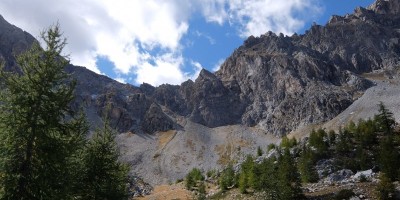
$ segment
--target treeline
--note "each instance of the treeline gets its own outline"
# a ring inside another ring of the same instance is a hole
[[[353,172],[372,169],[376,171],[380,171],[380,184],[377,188],[376,194],[378,199],[394,199],[394,187],[392,182],[400,180],[400,159],[399,155],[400,143],[400,135],[395,129],[396,125],[393,115],[381,102],[379,105],[379,112],[373,119],[363,120],[359,120],[357,124],[353,122],[342,128],[337,133],[334,131],[326,131],[322,129],[314,130],[310,133],[309,137],[299,142],[293,138],[283,137],[279,146],[271,144],[266,151],[275,151],[275,155],[264,159],[257,163],[255,158],[249,155],[241,165],[240,170],[235,172],[232,165],[227,166],[219,175],[219,180],[218,184],[223,192],[233,188],[238,188],[241,193],[252,193],[256,192],[262,195],[264,199],[278,199],[285,200],[305,198],[301,188],[302,183],[309,183],[318,182],[320,177],[316,169],[317,162],[323,159],[330,159],[334,162],[333,166],[335,171],[343,169],[351,169]],[[259,147],[257,150],[257,156],[262,156],[262,151]]]
[[[80,199],[84,200],[107,199],[127,199],[128,167],[118,162],[119,153],[115,141],[115,133],[106,122],[103,128],[96,131],[90,140],[86,139],[88,132],[88,124],[83,114],[73,112],[69,106],[74,97],[75,82],[71,80],[70,74],[65,73],[64,69],[69,63],[68,58],[60,55],[66,43],[61,33],[57,24],[40,35],[46,45],[45,49],[41,48],[38,43],[34,43],[31,49],[17,58],[17,63],[20,68],[19,72],[6,72],[2,66],[0,76],[1,81],[0,104],[0,199],[9,200],[29,200]]]

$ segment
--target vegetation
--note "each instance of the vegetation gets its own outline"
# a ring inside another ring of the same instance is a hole
[[[186,189],[191,190],[195,189],[193,188],[199,186],[199,182],[204,180],[204,177],[201,172],[198,168],[194,168],[186,175],[185,182]]]
[[[318,182],[319,176],[315,167],[317,162],[322,159],[334,159],[335,170],[344,169],[351,169],[353,172],[375,168],[381,170],[380,182],[376,192],[379,199],[390,199],[394,197],[394,190],[393,181],[399,180],[400,164],[399,150],[400,144],[400,137],[395,130],[395,122],[392,114],[381,102],[379,105],[379,113],[373,119],[363,120],[359,120],[358,123],[351,122],[343,128],[341,128],[337,134],[333,131],[326,132],[322,129],[314,130],[311,132],[307,142],[300,142],[300,144],[294,139],[283,137],[280,146],[268,145],[268,151],[275,148],[277,155],[256,163],[253,157],[249,155],[242,164],[239,172],[235,173],[231,165],[220,174],[219,183],[223,192],[233,187],[238,187],[241,193],[246,193],[261,192],[264,199],[304,199],[301,188],[301,182],[307,183]],[[350,190],[343,190],[332,196],[335,199],[346,199],[354,195],[354,192]],[[363,175],[360,181],[365,182],[369,180]],[[260,155],[261,148],[257,148],[257,155]]]
[[[388,200],[395,199],[395,188],[389,177],[384,173],[381,173],[380,178],[379,176],[380,181],[378,187],[376,188],[377,198],[380,200]]]
[[[117,161],[117,155],[113,138],[107,133],[110,129],[105,129],[103,136],[97,136],[87,144],[85,137],[88,132],[88,127],[84,115],[75,113],[70,109],[69,105],[74,97],[73,93],[75,84],[71,79],[70,74],[65,73],[64,68],[69,64],[68,57],[60,55],[66,43],[62,36],[57,24],[40,35],[46,45],[45,49],[41,48],[37,42],[33,44],[31,49],[17,58],[17,63],[20,68],[20,72],[6,72],[2,66],[0,76],[2,83],[0,98],[0,199],[110,199],[110,194],[116,194],[115,199],[123,199],[126,195],[126,172]],[[97,195],[93,196],[83,196],[86,192]],[[103,155],[97,155],[100,151]]]
[[[97,130],[92,138],[88,143],[82,154],[82,173],[80,185],[81,197],[83,199],[122,199],[127,198],[127,190],[126,186],[128,175],[128,166],[118,162],[119,153],[115,141],[115,132],[109,127],[108,123],[105,123],[103,129]]]
[[[281,142],[280,146],[283,148],[291,148],[295,146],[296,144],[297,146],[297,141],[295,137],[294,139],[294,137],[290,139],[286,136],[283,136]]]
[[[222,191],[225,191],[237,185],[236,180],[235,173],[232,165],[230,164],[222,173],[219,179],[219,183]]]

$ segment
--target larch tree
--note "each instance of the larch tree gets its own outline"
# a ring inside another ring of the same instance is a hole
[[[46,46],[43,50],[36,41],[28,51],[17,57],[17,63],[21,70],[20,72],[6,72],[2,66],[0,76],[2,87],[0,99],[0,199],[17,199],[21,200],[42,199],[70,199],[73,194],[72,188],[75,182],[74,171],[76,153],[84,143],[84,137],[87,132],[87,124],[83,117],[75,117],[69,106],[74,97],[73,93],[75,84],[64,70],[69,63],[68,57],[61,54],[66,42],[61,33],[58,25],[54,25],[40,35]]]
[[[82,160],[83,165],[80,189],[79,199],[90,200],[122,200],[128,198],[128,190],[127,186],[128,180],[128,174],[129,170],[128,166],[118,161],[120,153],[115,140],[116,133],[108,124],[107,119],[105,121],[103,129],[98,129],[94,134],[91,140],[87,144],[83,152]]]

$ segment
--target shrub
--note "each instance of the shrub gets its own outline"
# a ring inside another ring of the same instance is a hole
[[[193,168],[187,175],[185,179],[186,181],[186,187],[189,191],[190,190],[194,189],[192,188],[197,186],[197,182],[199,181],[203,181],[204,179],[204,177],[199,169],[195,168]]]

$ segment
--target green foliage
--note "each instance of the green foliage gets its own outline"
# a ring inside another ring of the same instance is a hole
[[[219,180],[219,183],[222,191],[226,191],[228,188],[236,185],[235,175],[234,170],[232,165],[230,164],[222,173]]]
[[[379,154],[378,161],[382,172],[385,173],[388,178],[393,181],[398,177],[397,174],[398,170],[400,167],[399,159],[400,159],[398,150],[395,145],[393,141],[393,137],[389,136],[388,136],[381,139],[379,147]]]
[[[328,142],[329,146],[334,146],[336,141],[337,136],[336,135],[335,131],[331,130],[328,132]]]
[[[68,58],[60,55],[66,43],[61,34],[57,24],[40,35],[47,47],[42,50],[36,41],[30,50],[16,58],[22,73],[5,72],[1,67],[0,77],[6,87],[1,93],[0,98],[1,103],[0,108],[0,172],[2,176],[0,182],[0,199],[72,199],[74,185],[77,181],[75,169],[77,153],[84,145],[84,136],[87,132],[87,124],[83,117],[75,117],[74,113],[70,110],[69,105],[73,98],[74,83],[66,80],[71,76],[64,72],[64,67],[69,64]]]
[[[217,171],[215,169],[207,171],[206,175],[207,175],[208,178],[216,178],[217,174]]]
[[[302,182],[309,183],[317,182],[319,178],[318,175],[318,174],[314,166],[314,165],[316,161],[316,156],[311,149],[307,147],[303,147],[303,148],[298,161],[298,167],[300,174],[300,175]]]
[[[376,120],[378,130],[383,132],[383,133],[387,135],[391,135],[393,132],[394,127],[396,122],[395,121],[393,115],[385,106],[381,101],[378,105],[379,107],[379,114],[375,116],[375,122]]]
[[[291,148],[297,145],[297,141],[295,137],[294,139],[294,137],[290,139],[286,136],[282,137],[282,138],[280,146],[283,148]]]
[[[115,139],[115,133],[106,122],[102,130],[97,130],[90,141],[89,141],[82,154],[82,158],[83,164],[81,181],[80,185],[81,199],[85,199],[89,200],[94,199],[126,199],[128,196],[126,184],[128,183],[128,167],[118,162],[119,152]]]
[[[241,168],[241,172],[239,176],[239,181],[238,183],[240,192],[242,193],[246,193],[246,189],[250,187],[253,183],[254,182],[256,177],[254,177],[253,172],[254,164],[253,157],[249,155],[246,158],[245,162],[242,163]]]
[[[198,186],[197,182],[199,181],[203,181],[204,179],[204,177],[201,172],[198,168],[193,168],[187,175],[185,179],[185,185],[188,190],[192,190],[193,188]]]
[[[328,136],[326,132],[322,129],[318,129],[317,131],[313,130],[310,134],[309,141],[309,145],[315,148],[318,156],[321,158],[325,157],[328,153],[328,147],[327,136]]]
[[[278,198],[276,199],[286,200],[299,199],[303,199],[305,198],[302,193],[300,179],[294,160],[288,149],[287,148],[278,160],[278,168],[277,172],[278,178],[278,184],[277,182],[278,188]]]
[[[252,188],[257,191],[264,191],[269,192],[270,196],[274,197],[277,192],[278,192],[277,183],[277,179],[276,166],[273,159],[264,159],[260,164],[256,164],[253,170],[254,176],[258,178],[252,183]]]
[[[395,199],[395,188],[389,177],[384,174],[385,173],[381,173],[379,178],[380,180],[378,185],[376,189],[376,194],[378,199],[381,200],[390,200]]]
[[[276,145],[274,143],[270,143],[267,147],[267,151],[269,152],[271,150],[276,148]]]
[[[263,152],[260,146],[258,146],[257,149],[257,156],[259,157],[263,155]]]
[[[206,198],[206,189],[205,185],[203,181],[202,180],[199,184],[198,189],[197,199],[200,200],[205,200]]]

